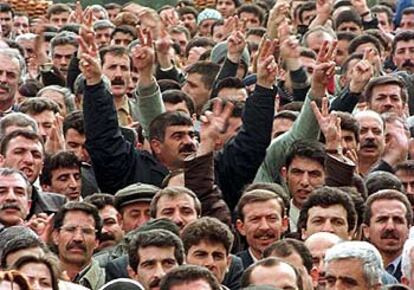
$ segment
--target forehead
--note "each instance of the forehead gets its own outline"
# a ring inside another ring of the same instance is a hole
[[[7,151],[10,151],[17,148],[25,148],[31,150],[37,150],[42,152],[43,147],[40,141],[36,141],[25,138],[21,136],[19,136],[11,140],[7,146]]]
[[[68,12],[61,12],[57,13],[54,13],[50,15],[50,18],[67,17],[68,17],[70,13]]]
[[[115,64],[128,65],[129,67],[130,61],[129,56],[126,54],[121,55],[117,55],[113,53],[106,53],[104,57],[104,64],[107,65]]]
[[[172,125],[174,126],[169,126],[166,128],[165,135],[175,134],[173,133],[177,132],[193,132],[194,130],[193,126],[179,125]]]
[[[378,117],[370,116],[358,116],[357,118],[358,124],[359,122],[360,127],[364,127],[381,128],[381,130],[383,126],[379,116]]]
[[[139,247],[138,250],[138,256],[140,260],[140,264],[141,263],[148,260],[162,260],[167,258],[171,258],[175,259],[175,254],[174,256],[175,248],[169,246],[165,247],[153,246],[148,246],[146,247]]]
[[[309,170],[322,170],[322,172],[324,168],[323,167],[320,163],[316,161],[306,157],[297,156],[293,158],[291,164],[289,165],[289,169],[294,168],[304,169]]]
[[[67,168],[69,167],[60,167],[53,170],[52,171],[52,178],[58,178],[59,176],[71,174],[79,174],[80,172],[80,168],[73,167]]]
[[[27,188],[27,184],[24,178],[19,174],[11,174],[13,175],[4,176],[0,175],[0,186],[17,187]]]
[[[265,201],[258,201],[247,203],[242,209],[243,212],[246,218],[247,217],[259,214],[266,214],[278,212],[276,213],[281,214],[282,210],[281,205],[276,198]]]
[[[95,221],[92,215],[87,213],[83,211],[77,210],[72,210],[74,211],[70,211],[65,214],[62,224],[70,224],[72,223],[79,224],[81,220],[82,224],[86,224],[93,225],[95,228]]]
[[[62,45],[58,45],[54,47],[53,52],[54,53],[63,54],[61,55],[66,55],[73,54],[73,53],[76,49],[77,48],[73,45],[69,44],[66,44]]]
[[[381,199],[374,201],[371,205],[371,211],[373,216],[382,215],[401,215],[405,216],[407,210],[405,206],[401,201],[394,199]]]
[[[309,209],[308,214],[309,219],[318,217],[331,218],[341,218],[346,219],[347,217],[347,212],[345,208],[341,205],[339,204],[335,204],[337,205],[326,206],[328,207],[315,206]]]
[[[20,67],[19,62],[17,58],[11,58],[10,56],[3,54],[0,53],[0,58],[1,68],[10,71],[19,71],[20,69]]]
[[[161,196],[157,203],[157,208],[161,209],[164,208],[168,207],[185,206],[189,206],[193,208],[195,208],[195,206],[194,199],[187,194],[183,193],[178,195],[174,196],[165,195]]]
[[[400,95],[401,93],[401,88],[399,85],[395,84],[384,84],[380,85],[374,86],[372,91],[373,95],[377,94],[386,93],[392,93]]]
[[[407,41],[403,40],[398,41],[395,45],[396,49],[409,48],[414,47],[414,39],[412,39]]]
[[[213,252],[220,252],[225,253],[227,252],[225,248],[224,244],[218,241],[211,241],[207,239],[201,239],[198,244],[195,244],[190,247],[189,251],[197,251],[199,250]]]

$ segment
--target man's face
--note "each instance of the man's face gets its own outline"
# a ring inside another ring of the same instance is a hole
[[[374,87],[372,91],[372,98],[369,104],[370,109],[374,110],[380,114],[388,112],[393,112],[398,115],[402,116],[404,112],[404,103],[402,99],[401,93],[401,89],[398,85],[392,84],[386,84],[380,85]]]
[[[350,238],[348,230],[347,213],[346,209],[340,204],[327,207],[315,206],[308,210],[308,218],[306,224],[306,229],[304,229],[304,238],[318,232],[328,232],[333,233],[346,240]]]
[[[405,193],[409,200],[412,207],[414,208],[414,173],[410,170],[399,170],[395,172],[395,174],[401,181],[404,187]]]
[[[126,205],[122,209],[122,229],[127,233],[139,227],[150,219],[150,212],[149,208],[150,204],[148,201],[140,201]]]
[[[114,246],[123,239],[123,232],[121,222],[121,218],[117,210],[111,205],[106,205],[103,209],[99,210],[99,214],[103,222],[102,232],[99,239],[99,243],[98,250],[100,250]]]
[[[302,14],[302,23],[300,24],[304,25],[309,26],[309,25],[316,15],[316,10],[307,10],[309,11],[304,11]]]
[[[311,192],[316,188],[324,185],[325,180],[325,176],[324,167],[316,161],[305,157],[294,157],[286,173],[286,181],[291,194],[293,198],[292,202],[299,208],[301,208]]]
[[[109,18],[109,19],[112,23],[114,20],[121,11],[121,9],[119,8],[114,8],[110,9],[107,9],[108,14]]]
[[[363,290],[373,289],[370,285],[369,281],[366,280],[364,273],[363,266],[360,259],[340,259],[338,260],[332,261],[326,264],[325,269],[326,275],[325,275],[327,283],[326,284],[326,290],[342,289]]]
[[[281,135],[286,132],[291,128],[293,124],[293,120],[286,118],[275,118],[273,122],[273,127],[272,134],[273,138],[275,138]]]
[[[186,260],[186,264],[196,265],[205,267],[212,272],[217,279],[220,283],[222,282],[229,266],[230,266],[231,258],[228,254],[223,244],[219,243],[215,243],[203,240],[201,240],[199,244],[191,246],[187,253]]]
[[[399,28],[398,30],[401,31],[406,31],[413,30],[414,28],[414,14],[405,14],[407,15],[402,15],[402,16]]]
[[[230,17],[231,16],[235,13],[236,7],[236,6],[233,0],[218,0],[216,3],[216,8],[221,14],[224,18]]]
[[[29,199],[29,195],[26,182],[21,175],[17,174],[13,174],[8,176],[0,176],[0,223],[6,226],[10,226],[17,225],[23,222],[27,216],[29,212],[31,204],[31,200]]]
[[[362,116],[358,118],[358,122],[360,126],[360,148],[358,154],[359,157],[370,158],[379,158],[383,151],[384,147],[384,135],[383,126],[378,118],[370,116]]]
[[[0,103],[10,103],[10,107],[12,105],[18,87],[20,75],[20,67],[17,59],[12,59],[5,55],[0,54],[0,63],[2,64],[2,68],[0,70]]]
[[[201,22],[198,27],[199,36],[204,37],[210,37],[211,35],[211,28],[213,25],[217,20],[215,19],[206,19]]]
[[[248,96],[247,92],[245,88],[222,88],[219,92],[217,96],[219,98],[223,100],[229,100],[246,101],[246,100]]]
[[[282,289],[295,290],[299,289],[298,284],[298,278],[293,268],[288,264],[282,262],[278,265],[269,267],[258,266],[251,272],[250,279],[250,283],[255,286],[266,285],[272,286],[278,289]]]
[[[63,13],[56,14],[52,14],[49,19],[50,25],[56,26],[59,29],[63,26],[68,23],[70,14],[69,12],[61,12]]]
[[[245,26],[246,27],[252,28],[253,27],[260,27],[261,24],[260,21],[259,17],[252,13],[246,12],[242,12],[241,14],[240,12],[240,17],[239,17],[241,21]]]
[[[180,19],[183,23],[185,27],[189,30],[192,35],[194,35],[195,34],[197,30],[197,26],[196,19],[195,15],[191,13],[187,13],[187,14],[182,15]]]
[[[52,275],[50,270],[46,264],[42,263],[29,262],[25,264],[19,268],[19,272],[23,274],[28,280],[30,284],[34,286],[40,290],[53,290],[52,283]]]
[[[15,16],[14,19],[13,26],[13,30],[15,34],[15,35],[19,35],[27,33],[31,32],[30,31],[29,21],[27,17],[25,16]]]
[[[109,28],[105,28],[97,30],[96,30],[95,34],[95,38],[99,48],[105,47],[106,46],[110,44],[111,38],[110,39],[112,31],[113,33],[113,28],[107,27]]]
[[[349,44],[350,42],[346,40],[339,40],[337,44],[337,52],[335,56],[335,61],[336,65],[341,66],[342,66],[348,56],[348,50]]]
[[[49,99],[55,101],[59,108],[59,112],[64,118],[66,115],[68,110],[66,106],[65,99],[64,95],[61,93],[55,90],[50,89],[42,92],[41,96]]]
[[[362,30],[360,26],[359,26],[354,22],[342,22],[337,28],[337,32],[352,32],[358,34],[358,35],[362,33]]]
[[[333,39],[332,38],[329,34],[325,33],[324,33],[320,35],[316,33],[310,33],[307,38],[306,41],[309,49],[313,50],[316,54],[318,54],[320,49],[321,48],[324,41],[327,41],[332,42]]]
[[[363,225],[364,233],[365,237],[382,253],[388,256],[396,255],[400,255],[404,243],[408,237],[409,228],[410,226],[407,221],[405,216],[407,211],[403,203],[397,200],[378,200],[371,204],[371,210],[372,214],[369,225]]]
[[[180,195],[173,198],[166,196],[162,196],[158,201],[156,209],[156,218],[166,218],[174,222],[181,230],[188,224],[194,221],[198,218],[197,213],[195,206],[194,199],[187,194],[183,194]]]
[[[397,42],[395,46],[395,50],[393,54],[393,61],[394,63],[400,71],[406,71],[412,73],[414,72],[414,39],[412,40],[404,41],[402,40]]]
[[[5,37],[9,37],[9,35],[12,29],[13,23],[12,13],[10,12],[0,12],[0,22],[2,31],[2,35]]]
[[[84,266],[90,263],[94,251],[97,247],[98,243],[95,230],[95,223],[93,216],[82,211],[74,210],[66,213],[61,228],[53,231],[53,241],[57,246],[59,259],[64,263],[71,265]]]
[[[384,12],[375,13],[378,20],[378,24],[381,30],[382,30],[388,33],[391,33],[394,29],[392,22],[390,22],[386,13]]]
[[[128,91],[128,87],[130,78],[130,60],[128,55],[117,56],[108,52],[104,57],[104,61],[102,69],[103,74],[108,77],[111,82],[111,91],[114,97],[119,98],[124,97]]]
[[[342,146],[344,150],[355,150],[355,153],[358,147],[358,142],[356,138],[355,134],[353,131],[347,130],[342,129],[342,137],[341,135],[342,142]]]
[[[54,125],[56,118],[56,114],[52,111],[46,110],[38,114],[33,115],[29,115],[37,122],[39,130],[39,136],[40,134],[45,142],[51,136]]]
[[[170,126],[166,128],[164,136],[164,141],[162,142],[158,140],[151,140],[152,149],[155,154],[159,160],[169,168],[176,168],[181,167],[185,159],[196,151],[196,146],[194,136],[194,129],[192,126],[179,125],[175,126]]]
[[[63,45],[59,45],[55,46],[52,52],[52,59],[53,65],[55,65],[62,73],[65,77],[67,76],[68,68],[70,61],[71,58],[74,53],[77,49],[76,47],[70,44],[65,44]]]
[[[244,216],[243,220],[237,220],[237,228],[241,235],[245,236],[250,249],[258,259],[260,258],[263,252],[269,245],[278,240],[279,240],[282,234],[286,229],[287,220],[283,216],[284,209],[281,208],[279,202],[275,199],[274,199],[263,202],[255,202],[247,204],[242,209]]]
[[[71,151],[77,156],[80,161],[85,162],[89,162],[90,158],[88,153],[85,147],[85,144],[86,138],[84,134],[80,134],[77,130],[76,130],[72,128],[68,129],[65,136],[65,140],[66,148]]]
[[[111,41],[111,45],[115,45],[128,46],[131,41],[134,40],[133,36],[130,34],[128,33],[118,32],[114,34]]]
[[[199,111],[202,107],[209,99],[211,92],[211,90],[203,83],[202,79],[202,75],[198,73],[190,73],[192,74],[188,74],[187,80],[182,88],[182,92],[183,91],[189,95],[194,101],[196,105],[197,111]]]
[[[188,42],[188,40],[186,34],[184,33],[175,32],[170,34],[172,40],[180,46],[181,54],[182,55],[186,54],[185,53]]]
[[[21,40],[18,42],[24,49],[25,54],[24,56],[26,63],[27,65],[29,60],[30,59],[35,57],[35,50],[34,45],[35,47],[34,39],[30,40],[26,40]]]
[[[43,148],[40,142],[30,140],[20,136],[11,140],[9,143],[4,156],[1,156],[2,162],[0,163],[2,167],[5,167],[17,169],[23,172],[32,184],[36,180],[43,166]]]
[[[70,201],[79,201],[81,192],[81,183],[80,168],[67,168],[61,167],[51,171],[51,185],[47,187],[47,191],[54,192],[62,194]]]
[[[162,247],[149,246],[147,247],[138,249],[139,264],[137,268],[138,269],[134,269],[135,274],[133,278],[144,285],[145,289],[154,290],[158,290],[161,279],[170,271],[179,265],[175,257],[174,253],[175,247]]]

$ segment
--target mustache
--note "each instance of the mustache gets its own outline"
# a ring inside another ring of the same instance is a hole
[[[256,233],[255,233],[253,237],[257,239],[260,238],[264,237],[271,238],[276,238],[276,237],[273,232],[269,230],[264,230],[266,231],[259,231]]]
[[[159,278],[155,278],[154,280],[149,283],[149,287],[151,288],[158,287],[160,283],[160,279]]]
[[[402,67],[408,67],[412,68],[414,67],[414,63],[412,62],[410,62],[412,61],[408,59],[404,61],[402,65]]]
[[[111,85],[125,85],[125,83],[123,79],[119,78],[115,78],[112,82],[111,80]]]
[[[9,85],[8,85],[4,83],[0,83],[0,89],[6,90],[8,93],[10,90],[10,89]]]
[[[399,235],[396,231],[390,230],[391,231],[386,231],[381,235],[381,239],[385,239],[390,238],[395,239],[399,239]]]
[[[361,144],[361,148],[369,147],[373,147],[377,148],[378,146],[375,142],[374,140],[368,139],[366,140]]]
[[[195,144],[185,144],[187,145],[183,145],[179,150],[179,153],[191,153],[196,151],[196,149],[194,145]]]
[[[13,209],[19,210],[20,211],[22,210],[20,206],[17,203],[13,202],[5,202],[4,204],[0,205],[0,210]]]
[[[68,250],[74,249],[77,248],[82,250],[85,251],[87,250],[85,245],[83,243],[73,242],[74,243],[70,243],[66,248]]]
[[[102,233],[100,236],[100,242],[111,241],[115,241],[115,236],[109,233]]]

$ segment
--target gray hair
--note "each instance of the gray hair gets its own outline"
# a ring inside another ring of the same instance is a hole
[[[0,119],[0,139],[1,139],[7,134],[5,134],[8,127],[12,126],[21,127],[25,127],[30,126],[33,130],[33,132],[38,133],[38,127],[36,121],[31,117],[26,114],[19,112],[13,112],[9,114]]]
[[[381,282],[381,273],[384,271],[382,258],[378,250],[371,244],[367,242],[355,241],[346,241],[338,244],[327,250],[325,257],[325,265],[332,261],[346,259],[357,259],[361,261],[364,276],[369,285],[372,286],[376,285]]]
[[[111,28],[115,29],[116,26],[110,21],[107,19],[102,19],[104,20],[100,20],[96,21],[93,25],[93,29],[96,30],[94,31],[102,29]]]
[[[302,38],[301,44],[305,47],[308,47],[307,38],[308,38],[310,34],[316,33],[318,36],[327,35],[328,35],[333,38],[331,39],[333,40],[337,39],[335,32],[330,28],[326,28],[328,27],[318,25],[310,29],[306,32]]]
[[[19,170],[12,168],[0,168],[0,176],[7,176],[18,175],[22,177],[26,184],[26,187],[29,201],[31,199],[32,191],[32,186],[30,182],[27,178],[25,174]],[[1,184],[1,180],[0,182]]]
[[[23,57],[17,49],[11,48],[0,48],[0,54],[5,56],[13,60],[14,59],[16,59],[18,61],[20,72],[20,77],[19,81],[22,83],[26,75],[26,65],[25,61]]]
[[[37,93],[37,97],[42,97],[43,93],[48,90],[56,91],[57,92],[63,95],[64,99],[64,102],[67,109],[67,113],[69,113],[75,110],[76,110],[75,103],[75,99],[71,92],[68,88],[57,85],[50,85],[48,86],[43,88]]]
[[[412,239],[408,239],[405,243],[403,248],[402,255],[402,261],[401,268],[403,276],[407,278],[407,279],[411,279],[412,264],[410,256],[414,248],[414,240]]]
[[[93,4],[95,5],[91,5],[90,8],[93,11],[103,12],[104,14],[105,19],[108,19],[109,17],[107,10],[102,6],[98,4]]]
[[[26,33],[24,34],[18,35],[15,39],[15,40],[18,44],[20,41],[30,41],[34,40],[37,36],[36,34],[32,33]]]

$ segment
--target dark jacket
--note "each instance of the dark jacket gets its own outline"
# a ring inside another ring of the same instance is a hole
[[[46,192],[39,192],[36,187],[33,186],[32,195],[32,205],[29,214],[28,219],[35,214],[41,213],[45,213],[49,214],[58,212],[61,207],[65,204],[66,200],[64,196],[59,194]]]
[[[249,251],[247,249],[236,254],[239,258],[240,257],[243,263],[244,269],[246,269],[251,265],[254,263],[253,259]]]
[[[132,183],[139,182],[160,186],[164,178],[169,171],[161,164],[149,153],[145,151],[137,150],[129,142],[125,141],[118,126],[117,116],[111,93],[105,87],[102,81],[99,84],[85,87],[84,102],[83,104],[86,140],[85,144],[90,155],[98,184],[102,192],[113,193],[126,186]]]

